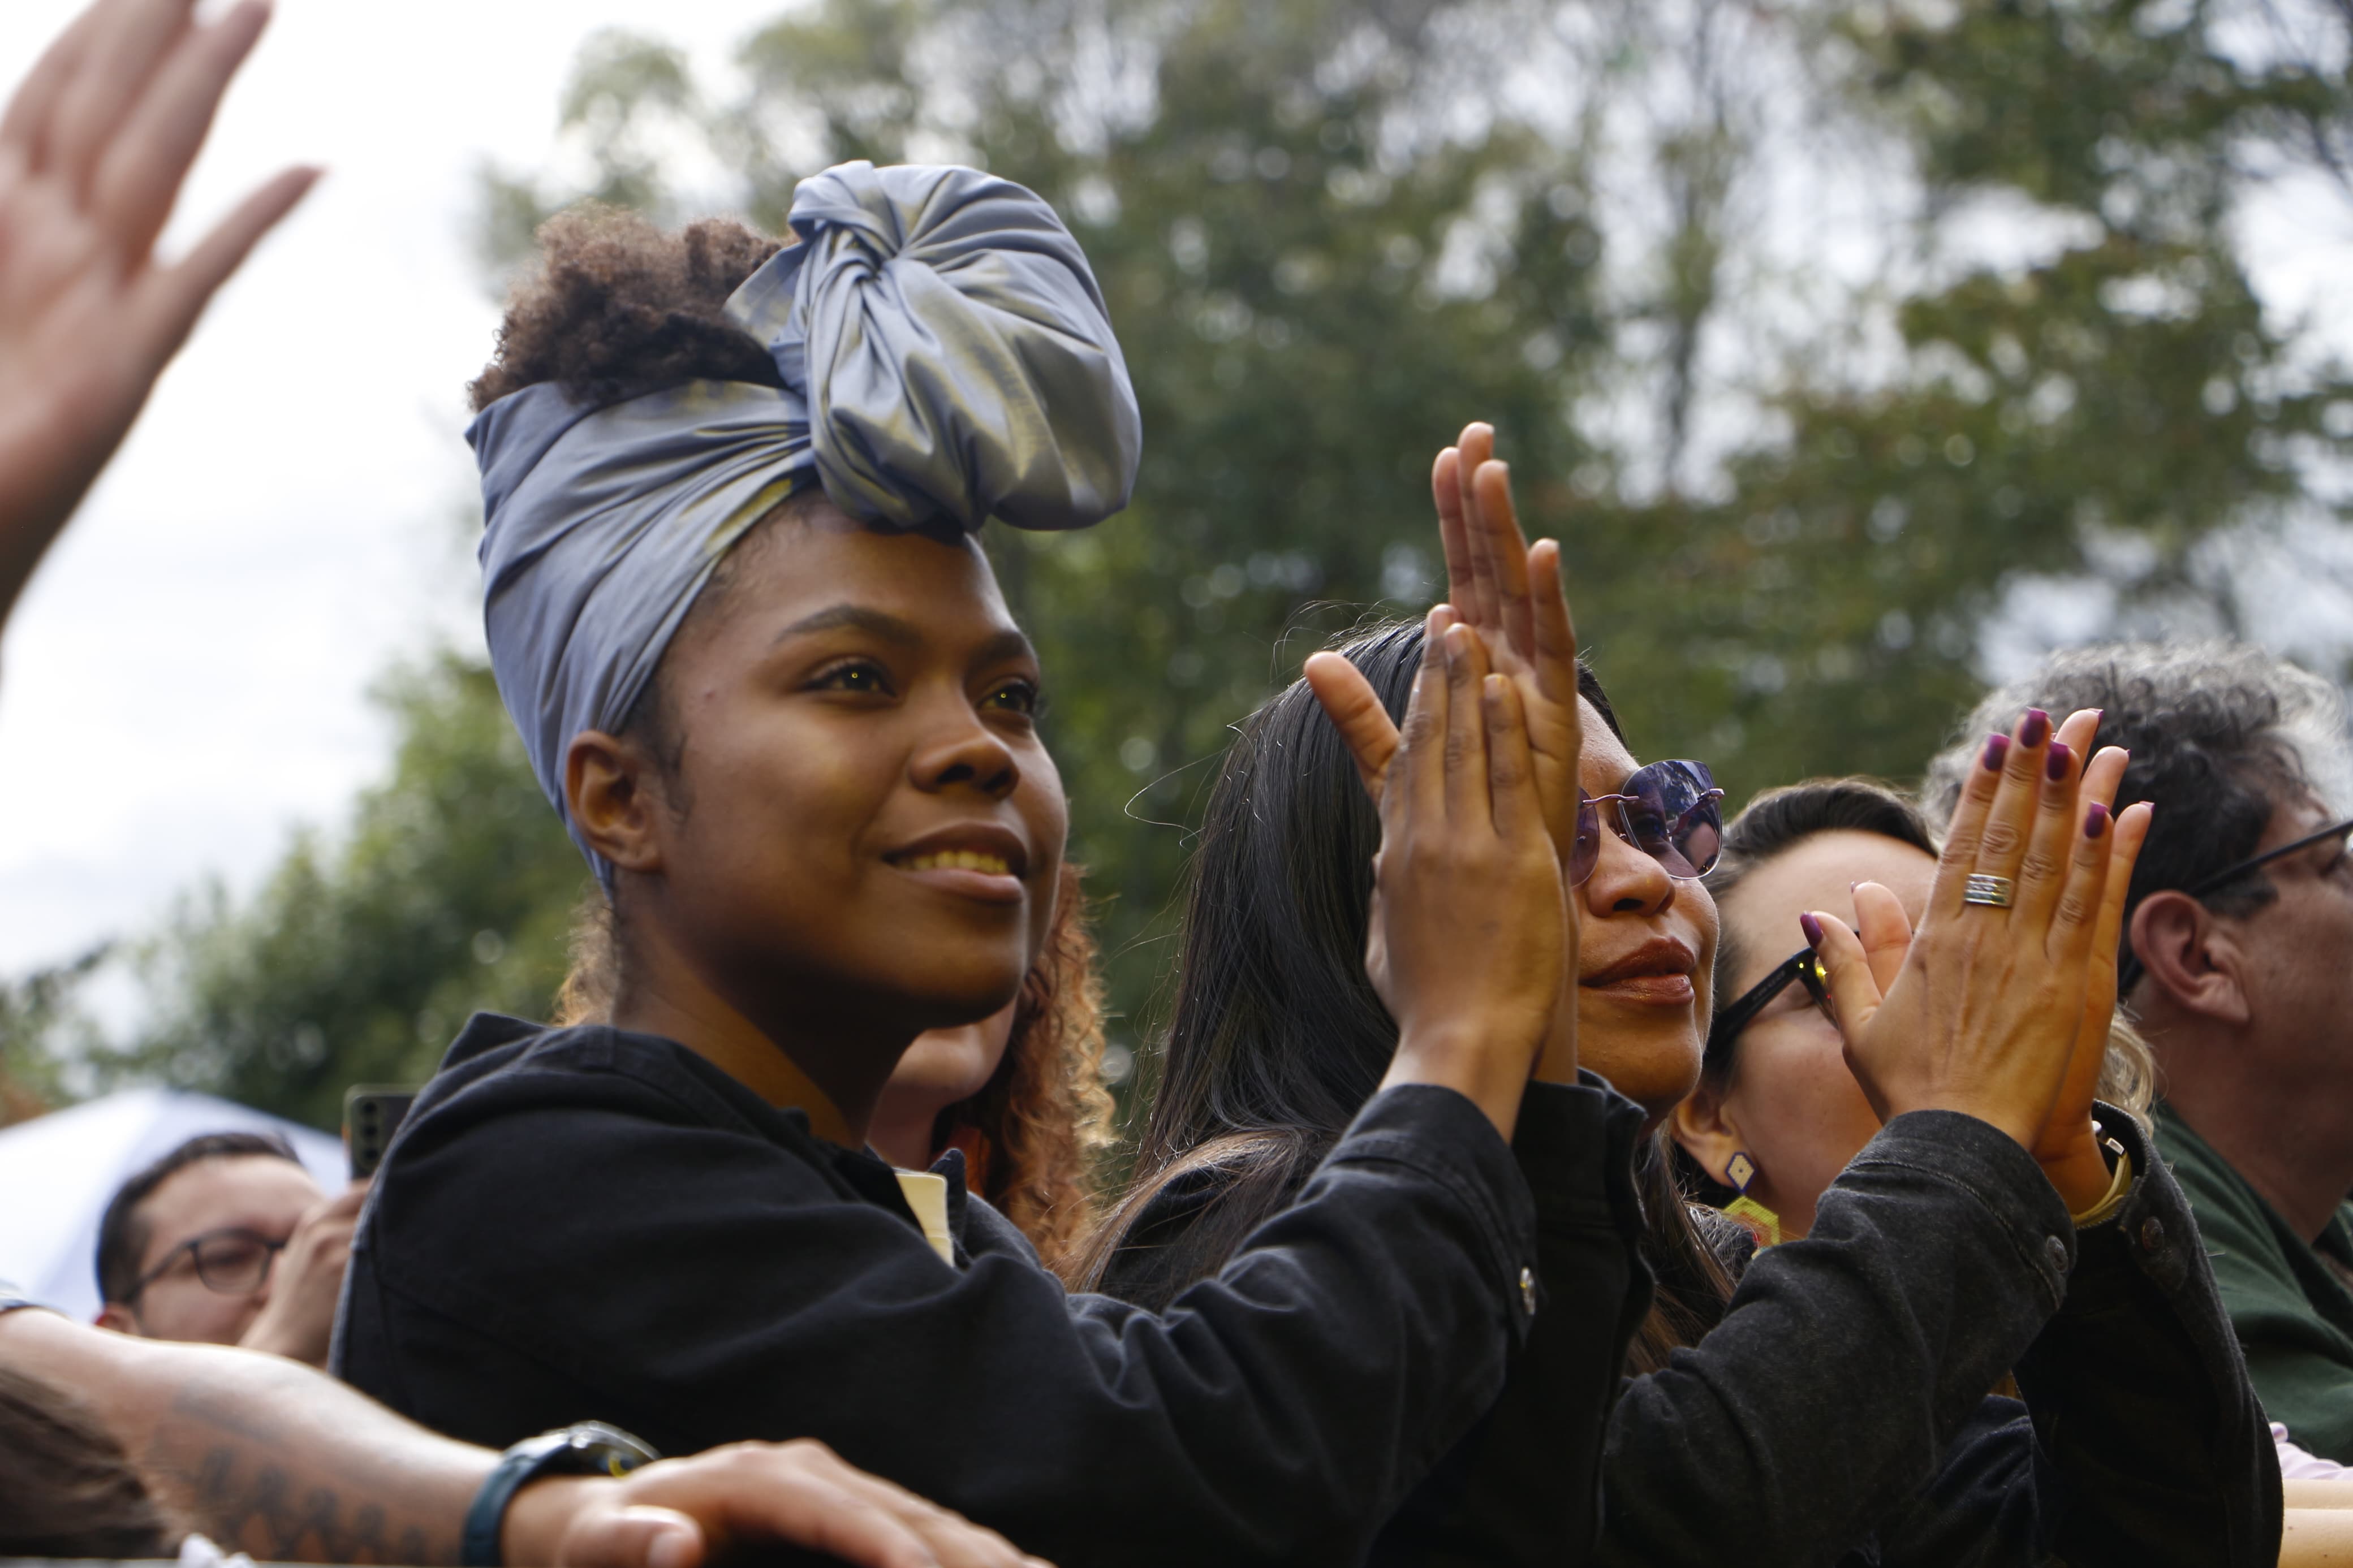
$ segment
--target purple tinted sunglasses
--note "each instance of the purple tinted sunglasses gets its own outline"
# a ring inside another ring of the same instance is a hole
[[[1603,807],[1610,808],[1612,831],[1634,847],[1656,859],[1672,877],[1694,879],[1711,870],[1718,859],[1723,831],[1720,803],[1724,796],[1705,764],[1691,760],[1661,761],[1637,770],[1626,778],[1620,793],[1596,797],[1580,791],[1576,842],[1570,864],[1570,885],[1582,885],[1598,865]]]

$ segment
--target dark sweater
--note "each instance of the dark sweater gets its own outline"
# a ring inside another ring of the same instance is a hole
[[[2117,1215],[2078,1235],[2040,1167],[2013,1142],[1987,1124],[1953,1113],[1918,1112],[1890,1122],[1823,1196],[1810,1237],[1734,1263],[1741,1283],[1715,1327],[1658,1373],[1628,1379],[1609,1418],[1603,1469],[1605,1523],[1596,1563],[1652,1568],[1682,1563],[1949,1565],[2064,1562],[2265,1565],[2276,1559],[2281,1525],[2276,1458],[2181,1194],[2127,1115],[2104,1112],[2134,1163],[2135,1184]],[[1205,1211],[1198,1182],[1134,1226],[1162,1245],[1115,1259],[1105,1286],[1114,1293],[1166,1289],[1181,1214]],[[1440,1552],[1450,1561],[1546,1562],[1535,1549],[1509,1556]],[[2026,1403],[1985,1394],[2014,1369]],[[1537,1410],[1507,1389],[1496,1409],[1526,1411],[1533,1441]],[[1542,1500],[1530,1495],[1513,1505],[1534,1517]]]
[[[742,1438],[822,1437],[847,1458],[959,1510],[1060,1564],[1357,1563],[1379,1523],[1492,1405],[1510,1367],[1550,1390],[1547,1441],[1572,1542],[1592,1534],[1604,1405],[1646,1290],[1624,1221],[1607,1197],[1606,1089],[1531,1095],[1518,1163],[1472,1102],[1448,1090],[1404,1087],[1374,1099],[1299,1196],[1221,1270],[1157,1317],[1103,1297],[1068,1297],[1010,1225],[961,1187],[961,1159],[949,1156],[954,1265],[925,1243],[887,1164],[825,1142],[673,1041],[596,1027],[554,1031],[487,1016],[470,1024],[388,1151],[355,1238],[332,1364],[354,1384],[428,1426],[491,1447],[584,1417],[610,1419],[674,1454]],[[1523,1162],[1548,1191],[1532,1202]]]

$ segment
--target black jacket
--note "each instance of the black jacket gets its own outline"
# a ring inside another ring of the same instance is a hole
[[[1918,1112],[1890,1122],[1823,1196],[1810,1237],[1757,1255],[1714,1329],[1657,1374],[1627,1379],[1608,1423],[1599,1563],[1653,1568],[1680,1564],[1898,1566],[2067,1563],[2270,1564],[2282,1529],[2276,1458],[2180,1193],[2127,1115],[2104,1114],[2134,1162],[2135,1184],[2119,1215],[2078,1235],[2041,1169],[2014,1142],[1983,1122],[1951,1113]],[[1438,1548],[1432,1561],[1552,1562],[1532,1531],[1509,1553],[1492,1547],[1512,1534],[1490,1520],[1482,1549]],[[1520,1413],[1515,1431],[1488,1430],[1497,1446],[1540,1449],[1549,1439],[1539,1405],[1508,1388],[1495,1409]],[[1141,1250],[1105,1279],[1113,1293],[1167,1287],[1160,1258]],[[1135,1227],[1167,1243],[1177,1213],[1200,1211],[1198,1182]],[[2014,1369],[2026,1404],[1985,1393]],[[1546,1502],[1532,1488],[1507,1505],[1541,1521]]]
[[[675,1454],[741,1438],[822,1437],[848,1458],[961,1511],[1061,1564],[1356,1563],[1380,1522],[1494,1401],[1509,1361],[1540,1366],[1551,1418],[1584,1467],[1555,1475],[1577,1503],[1573,1539],[1591,1535],[1604,1405],[1645,1290],[1627,1231],[1603,1194],[1606,1089],[1534,1095],[1523,1121],[1547,1199],[1535,1205],[1518,1164],[1475,1106],[1451,1091],[1408,1087],[1375,1098],[1300,1195],[1220,1272],[1156,1317],[1103,1297],[1068,1297],[1008,1223],[961,1188],[961,1160],[947,1160],[958,1261],[948,1265],[923,1240],[887,1164],[826,1143],[674,1042],[597,1026],[554,1031],[487,1016],[470,1024],[388,1151],[355,1238],[332,1364],[354,1384],[428,1426],[491,1447],[582,1418],[609,1419]]]

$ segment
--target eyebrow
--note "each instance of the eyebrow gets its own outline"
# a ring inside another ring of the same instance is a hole
[[[923,639],[923,628],[904,618],[861,605],[844,603],[814,613],[779,630],[772,647],[795,637],[841,629],[858,630],[882,641],[905,648],[920,645]],[[978,648],[974,663],[995,663],[1015,658],[1037,659],[1033,644],[1019,629],[1008,626],[996,633]]]

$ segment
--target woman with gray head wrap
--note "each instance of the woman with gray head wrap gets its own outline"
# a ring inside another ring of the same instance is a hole
[[[1494,1397],[1514,1345],[1540,1345],[1554,1420],[1597,1441],[1633,1264],[1599,1187],[1539,1215],[1508,1140],[1559,993],[1560,872],[1530,791],[1525,722],[1463,662],[1395,765],[1428,780],[1398,811],[1385,942],[1403,1027],[1388,1083],[1291,1208],[1164,1316],[1065,1292],[1014,1228],[965,1189],[954,1151],[930,1173],[896,1173],[861,1147],[880,1089],[919,1032],[981,1020],[1013,998],[1051,921],[1068,807],[1034,721],[1040,672],[971,534],[991,514],[1027,528],[1080,527],[1120,508],[1135,472],[1139,420],[1099,291],[1074,241],[1036,195],[974,171],[848,165],[801,186],[788,249],[724,223],[667,237],[616,214],[574,216],[545,232],[546,265],[512,307],[472,436],[484,474],[486,616],[496,676],[543,783],[610,897],[616,960],[610,1019],[561,1029],[492,1016],[471,1021],[388,1152],[354,1250],[334,1365],[350,1381],[439,1429],[501,1446],[594,1412],[677,1452],[753,1436],[811,1436],[1064,1563],[1358,1563],[1386,1516]],[[1587,1268],[1530,1340],[1545,1279]],[[1547,1480],[1590,1500],[1593,1477],[1563,1465]]]

